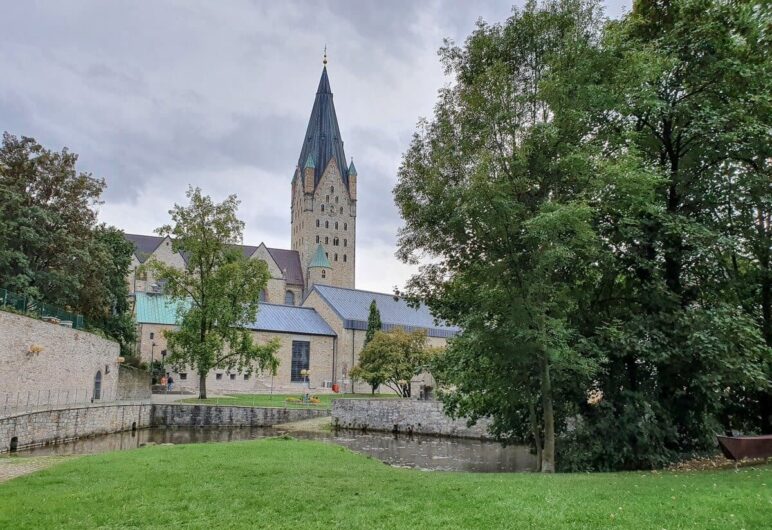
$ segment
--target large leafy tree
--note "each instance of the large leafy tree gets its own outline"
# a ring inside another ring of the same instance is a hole
[[[369,382],[375,381],[388,387],[403,397],[411,397],[411,382],[414,376],[419,374],[427,368],[433,356],[436,352],[427,345],[426,331],[421,330],[407,332],[400,328],[395,328],[386,332],[377,330],[372,340],[367,343],[360,354],[358,363],[351,371],[351,378]]]
[[[581,56],[597,37],[598,21],[595,4],[578,2],[550,2],[541,10],[532,2],[501,26],[480,24],[463,48],[448,46],[441,51],[447,70],[456,75],[456,84],[442,92],[432,121],[423,123],[403,161],[394,195],[406,224],[400,235],[400,257],[409,261],[424,253],[434,258],[409,284],[411,295],[425,300],[437,316],[461,326],[463,330],[437,368],[443,380],[457,389],[445,396],[451,412],[473,416],[493,415],[498,433],[506,438],[521,435],[521,424],[529,425],[545,472],[555,470],[556,400],[562,399],[593,372],[593,363],[580,355],[577,332],[571,318],[586,289],[596,281],[599,246],[588,201],[600,183],[590,158],[572,147],[579,128],[570,120],[558,124],[540,88],[555,60]]]
[[[65,308],[85,315],[87,324],[101,329],[109,336],[120,342],[124,353],[130,353],[130,345],[134,342],[135,328],[130,311],[126,281],[133,249],[116,228],[98,224],[96,209],[105,186],[104,181],[76,170],[77,155],[65,149],[60,152],[49,151],[30,137],[18,138],[5,132],[0,152],[0,285],[38,300]]]
[[[179,329],[165,332],[170,350],[169,362],[194,367],[199,375],[199,398],[206,399],[206,377],[213,368],[233,369],[248,372],[254,369],[275,371],[278,363],[274,354],[280,345],[276,340],[263,344],[256,344],[246,325],[254,321],[258,308],[258,300],[270,277],[266,262],[245,257],[238,246],[242,241],[243,222],[236,217],[238,201],[233,194],[221,203],[216,203],[197,188],[190,188],[187,193],[189,205],[177,205],[171,210],[172,224],[161,227],[156,232],[173,240],[173,250],[186,256],[186,268],[180,269],[152,259],[147,265],[153,272],[156,279],[164,285],[164,293],[179,301]]]

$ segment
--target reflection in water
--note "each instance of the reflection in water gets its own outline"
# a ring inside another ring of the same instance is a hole
[[[369,455],[390,465],[416,468],[425,470],[495,472],[530,471],[534,469],[535,459],[526,446],[503,447],[497,443],[470,439],[399,435],[385,433],[350,431],[339,431],[334,433],[292,432],[292,437],[336,443],[359,453]],[[282,431],[271,428],[222,428],[214,429],[192,428],[146,429],[133,432],[124,432],[79,439],[69,443],[34,448],[18,453],[27,456],[89,454],[132,449],[148,444],[171,443],[175,444],[192,443],[224,442],[254,439],[280,435]]]

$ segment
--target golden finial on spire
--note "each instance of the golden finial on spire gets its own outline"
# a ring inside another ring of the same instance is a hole
[[[325,43],[324,52],[323,65],[327,66],[326,65],[327,63],[327,48]]]

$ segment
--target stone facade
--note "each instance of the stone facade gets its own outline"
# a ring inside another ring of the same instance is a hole
[[[279,363],[277,374],[273,376],[268,373],[255,373],[249,374],[221,369],[212,370],[207,378],[207,391],[215,394],[222,393],[266,393],[272,390],[276,392],[301,393],[309,388],[309,383],[291,381],[292,341],[306,341],[310,343],[309,367],[311,374],[309,382],[311,391],[317,393],[330,391],[324,384],[333,380],[332,366],[335,349],[335,337],[331,336],[295,334],[263,331],[253,331],[252,335],[256,343],[264,344],[275,338],[281,345],[276,353]],[[154,341],[156,345],[154,349],[156,361],[161,359],[160,352],[165,351],[167,346],[163,331],[167,329],[174,329],[174,326],[154,324],[140,324],[140,350],[144,361],[149,362],[149,349],[148,342]],[[172,374],[175,390],[197,392],[199,387],[198,376],[194,369],[169,367],[168,372]],[[150,338],[152,332],[154,339]]]
[[[151,376],[148,371],[121,365],[118,374],[118,384],[116,400],[151,400]]]
[[[78,438],[144,428],[170,426],[221,427],[268,426],[329,415],[329,411],[309,409],[260,408],[167,404],[114,404],[110,405],[68,408],[21,414],[0,419],[0,453],[42,445],[64,443]]]
[[[352,198],[344,183],[336,159],[331,159],[315,190],[308,192],[301,177],[301,169],[297,168],[292,188],[291,237],[291,249],[299,251],[306,281],[306,292],[310,291],[314,283],[352,288],[355,284],[356,214],[356,200]],[[316,278],[309,274],[308,266],[319,243],[323,246],[331,265],[324,278]]]
[[[452,419],[444,414],[442,403],[434,401],[424,401],[389,399],[380,400],[340,399],[333,402],[332,416],[334,425],[339,428],[447,436],[467,438],[492,439],[488,429],[490,421],[485,419],[479,420],[476,425],[468,427],[465,419]]]
[[[0,311],[0,410],[6,405],[12,409],[14,399],[20,405],[56,403],[66,398],[70,402],[87,402],[95,398],[95,380],[98,373],[100,380],[100,401],[116,400],[118,384],[119,347],[117,343],[84,331],[64,327],[28,317]]]

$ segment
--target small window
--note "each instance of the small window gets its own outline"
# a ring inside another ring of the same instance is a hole
[[[343,242],[343,246],[346,247],[347,247],[347,239],[344,238]]]
[[[321,207],[321,211],[323,214],[324,210],[324,204],[322,204]]]
[[[325,236],[325,244],[329,244],[329,237],[327,236]]]
[[[323,279],[326,278],[326,270],[323,269],[321,273],[321,276]]]
[[[339,226],[338,222],[336,220],[335,225],[335,229],[338,230]]]
[[[343,214],[343,207],[340,207],[340,214]]]
[[[250,379],[250,375],[248,374],[244,374],[243,378],[244,380],[248,380]]]
[[[345,253],[343,256],[343,262],[347,262],[347,257]]]
[[[333,244],[334,246],[338,246],[339,242],[339,240],[336,236],[333,240]]]
[[[231,380],[235,380],[236,378],[236,374],[230,374],[230,378]]]
[[[337,195],[335,198],[335,202],[336,204],[339,203],[339,198]]]
[[[318,218],[316,221],[316,227],[320,227],[320,221]]]
[[[329,221],[325,221],[325,228],[329,228]]]
[[[326,202],[329,203],[330,201],[330,196],[328,195],[326,195]]]
[[[347,230],[347,223],[344,223],[343,227],[344,231]]]
[[[216,376],[216,380],[222,380],[223,376],[223,374],[221,373],[217,373]]]
[[[325,254],[325,255],[329,260],[329,255],[326,251]]]
[[[330,192],[331,194],[334,193],[334,186],[330,186]]]
[[[187,380],[187,373],[180,373],[179,376],[180,380]]]
[[[338,255],[336,252],[334,255],[334,261],[336,261],[337,263],[338,259]]]
[[[154,332],[150,332],[149,335],[149,337],[151,340],[154,339]]]
[[[295,297],[294,292],[290,291],[286,291],[285,294],[285,305],[295,305]]]
[[[318,234],[316,237],[316,243],[318,244],[320,241],[320,237]]]

